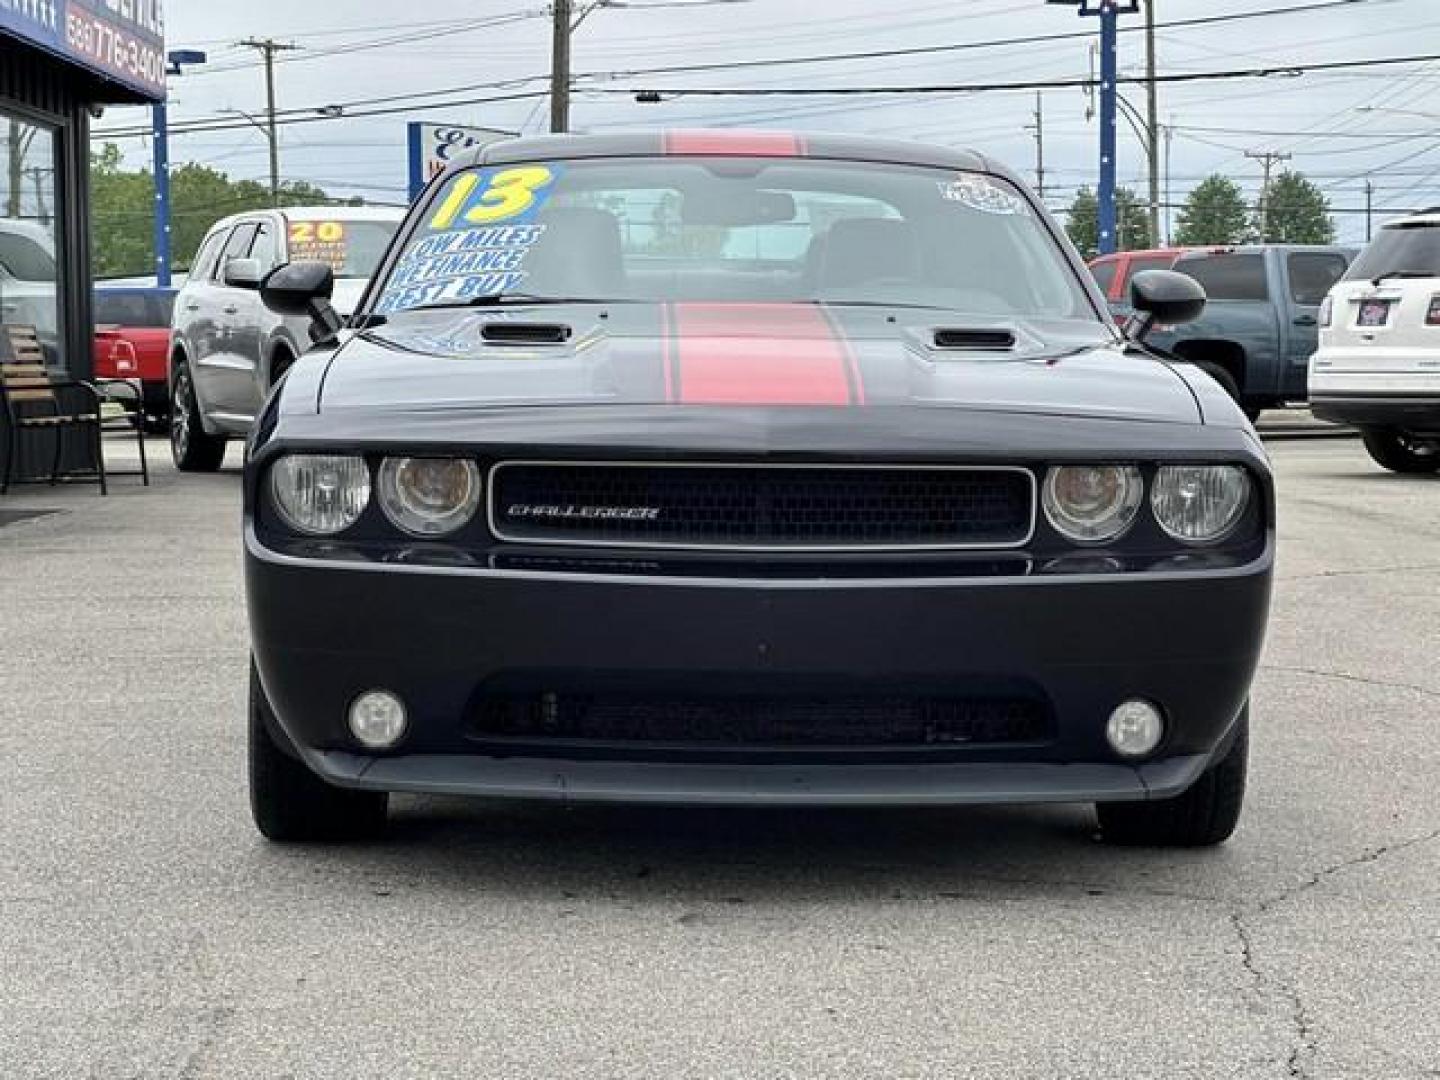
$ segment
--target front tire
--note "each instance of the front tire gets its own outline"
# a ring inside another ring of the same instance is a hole
[[[384,830],[389,796],[384,792],[355,791],[336,787],[320,779],[302,762],[277,745],[272,729],[275,722],[252,662],[249,695],[249,785],[252,816],[259,831],[270,841],[283,842],[358,840],[374,838]]]
[[[176,467],[182,472],[216,472],[223,463],[227,441],[224,437],[208,435],[204,430],[191,376],[185,364],[177,362],[173,382],[169,429],[172,454]]]
[[[1232,835],[1239,819],[1245,795],[1248,755],[1248,705],[1237,720],[1237,729],[1230,747],[1220,759],[1212,764],[1188,790],[1176,797],[1149,801],[1097,804],[1102,839],[1109,843],[1128,846],[1183,847],[1211,846],[1224,842]]]
[[[1416,439],[1394,431],[1370,429],[1361,433],[1366,449],[1374,461],[1390,471],[1402,474],[1422,474],[1440,471],[1440,441]]]

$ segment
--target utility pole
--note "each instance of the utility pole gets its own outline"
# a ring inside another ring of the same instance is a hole
[[[1156,0],[1144,0],[1147,85],[1148,170],[1149,176],[1150,231],[1153,242],[1159,243],[1160,233],[1160,205],[1159,172],[1160,151],[1159,144],[1160,128],[1158,116],[1158,98],[1156,76],[1155,9]]]
[[[280,176],[274,76],[275,53],[296,50],[298,46],[292,43],[280,43],[271,38],[261,39],[249,38],[237,43],[239,47],[253,48],[261,52],[264,58],[266,81],[271,201],[273,206],[279,206]]]
[[[567,132],[569,128],[571,38],[572,28],[572,0],[552,0],[552,64],[550,93],[551,103],[551,119],[550,130],[555,133]]]
[[[172,285],[171,252],[170,172],[168,136],[168,109],[166,100],[162,99],[152,106],[152,141],[155,205],[153,239],[157,285],[165,289]],[[166,55],[166,76],[179,76],[183,74],[183,66],[203,64],[207,59],[206,53],[196,50],[171,50]]]
[[[1244,155],[1247,159],[1260,161],[1263,169],[1263,178],[1259,201],[1258,214],[1260,226],[1260,243],[1268,243],[1270,234],[1269,199],[1272,171],[1275,165],[1291,160],[1292,154],[1271,151],[1257,152],[1245,151]]]
[[[1365,208],[1366,240],[1368,244],[1372,239],[1373,194],[1374,190],[1373,181],[1367,176],[1365,183]]]
[[[1138,0],[1046,0],[1050,3],[1076,6],[1081,16],[1098,16],[1100,21],[1100,155],[1098,192],[1098,253],[1110,254],[1117,250],[1117,210],[1116,203],[1118,99],[1118,15],[1139,12]]]
[[[1100,178],[1098,188],[1099,254],[1111,254],[1117,250],[1117,211],[1116,204],[1118,96],[1118,23],[1116,7],[1112,0],[1100,0],[1101,41]]]
[[[1043,97],[1041,92],[1037,90],[1033,125],[1026,125],[1029,129],[1034,131],[1036,143],[1036,194],[1043,203],[1045,192],[1044,137],[1044,124]]]
[[[1164,161],[1165,246],[1170,246],[1173,241],[1174,232],[1173,221],[1172,174],[1172,143],[1175,126],[1175,115],[1171,114],[1170,123],[1163,128],[1165,144]]]

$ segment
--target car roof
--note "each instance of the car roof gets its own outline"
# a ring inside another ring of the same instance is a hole
[[[993,173],[1015,180],[1010,170],[976,151],[912,142],[841,134],[719,128],[687,130],[654,129],[586,134],[545,135],[501,140],[460,153],[451,168],[541,160],[589,158],[674,156],[796,157],[927,166]]]
[[[1216,245],[1185,249],[1180,253],[1183,258],[1238,254],[1261,254],[1270,250],[1282,252],[1314,252],[1318,253],[1354,255],[1360,250],[1355,245],[1327,244],[1294,244],[1273,243],[1263,244]]]
[[[1440,207],[1431,207],[1387,221],[1380,227],[1385,228],[1400,228],[1420,226],[1440,226]]]
[[[95,291],[110,294],[139,294],[146,295],[157,294],[161,295],[172,294],[178,291],[175,286],[164,286],[139,284],[111,283],[104,280],[97,280],[94,284]]]
[[[264,214],[278,213],[289,219],[303,220],[320,219],[338,221],[368,221],[401,222],[406,214],[406,209],[399,207],[331,205],[318,204],[287,206],[278,208],[262,207],[229,215],[216,221],[212,229],[231,226],[240,221],[249,220]]]

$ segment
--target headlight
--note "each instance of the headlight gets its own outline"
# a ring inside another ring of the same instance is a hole
[[[317,454],[294,454],[283,457],[270,469],[270,481],[273,498],[280,515],[288,525],[300,532],[313,535],[328,535],[338,533],[354,524],[368,505],[371,487],[369,470],[363,457]]]
[[[424,537],[445,535],[458,530],[471,520],[479,503],[482,487],[479,469],[472,461],[461,459],[418,458],[387,458],[382,464],[379,475],[379,499],[386,516],[400,529],[412,535]]]
[[[1143,500],[1143,478],[1135,466],[1098,465],[1052,466],[1046,477],[1042,499],[1047,519],[1053,527],[1065,537],[1077,543],[1100,543],[1118,538],[1130,527]]]
[[[1159,469],[1155,478],[1151,498],[1152,510],[1159,525],[1172,538],[1186,543],[1205,544],[1220,541],[1234,528],[1248,506],[1252,484],[1246,471],[1238,466],[1167,466]]]

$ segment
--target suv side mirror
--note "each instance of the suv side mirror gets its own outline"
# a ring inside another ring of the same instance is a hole
[[[334,271],[328,263],[316,261],[297,261],[280,265],[268,275],[260,285],[261,298],[266,307],[283,316],[309,316],[312,321],[310,336],[313,343],[318,344],[333,340],[341,325],[341,320],[330,303],[334,285]]]
[[[1177,325],[1194,321],[1203,313],[1207,300],[1204,288],[1192,278],[1182,273],[1168,270],[1147,270],[1135,274],[1130,285],[1131,305],[1137,313],[1137,319],[1130,329],[1130,336],[1137,341],[1142,341],[1156,324]]]
[[[260,288],[263,272],[259,260],[251,258],[235,258],[226,263],[222,277],[224,284],[233,287],[253,290]]]

